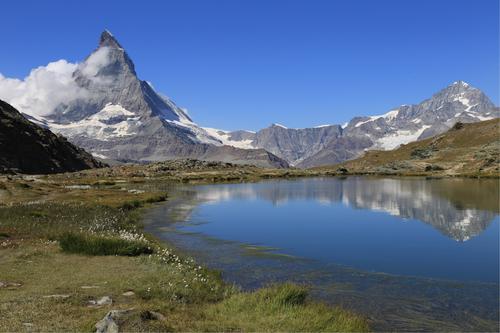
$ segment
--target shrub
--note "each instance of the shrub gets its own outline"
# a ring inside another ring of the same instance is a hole
[[[132,200],[134,201],[129,201],[122,204],[120,207],[121,208],[124,210],[130,210],[141,207],[143,204],[141,201],[137,200]]]
[[[162,202],[167,200],[167,196],[166,194],[162,194],[160,195],[154,196],[141,201],[142,200],[134,200],[123,203],[120,207],[122,209],[127,211],[142,207],[145,203],[151,203]]]
[[[143,254],[150,254],[153,252],[151,248],[147,243],[143,241],[127,240],[115,237],[108,237],[70,233],[65,233],[60,237],[59,241],[61,248],[64,252],[91,255],[109,255],[132,256],[137,256]]]
[[[423,148],[416,148],[411,151],[410,156],[414,159],[425,159],[431,157],[433,154],[433,149],[430,147],[427,147]]]
[[[160,195],[146,199],[146,203],[151,203],[162,202],[167,200],[167,195],[165,194],[161,194],[163,195]]]
[[[308,293],[308,291],[306,287],[293,284],[289,283],[285,283],[287,284],[280,285],[270,290],[269,297],[275,302],[281,305],[299,305],[304,304]]]
[[[337,172],[343,174],[345,174],[349,172],[348,169],[345,168],[345,167],[341,167],[337,169]]]
[[[456,122],[452,128],[452,130],[459,130],[463,128],[464,126],[465,125],[461,122]]]
[[[438,165],[428,165],[425,167],[425,171],[440,171],[444,170],[444,168]]]

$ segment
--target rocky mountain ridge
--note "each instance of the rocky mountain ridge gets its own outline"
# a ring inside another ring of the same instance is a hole
[[[289,167],[287,162],[260,148],[246,149],[224,145],[193,122],[184,110],[180,108],[171,100],[157,93],[149,83],[138,78],[132,61],[125,50],[109,31],[103,31],[98,46],[82,63],[78,64],[71,77],[77,92],[73,98],[56,106],[51,112],[43,116],[31,114],[31,120],[67,137],[71,142],[90,151],[93,155],[102,159],[145,162],[187,158],[194,158],[202,160],[249,164],[265,167]]]
[[[36,125],[26,119],[17,110],[7,103],[0,100],[0,173],[46,174],[76,171],[93,168],[103,167],[105,165],[93,158],[90,154],[68,142],[64,137],[56,135],[49,130]]]
[[[403,105],[378,116],[355,117],[345,125],[325,125],[313,128],[293,129],[278,124],[274,124],[255,133],[247,132],[243,138],[240,131],[230,132],[211,129],[212,135],[222,140],[227,144],[237,144],[241,146],[242,141],[248,148],[261,147],[286,160],[291,164],[300,167],[310,167],[324,165],[335,164],[358,157],[366,151],[375,149],[390,150],[398,147],[403,144],[427,138],[448,131],[456,122],[471,123],[500,117],[500,109],[494,105],[484,93],[462,81],[457,81],[417,105]]]
[[[41,96],[14,96],[9,102],[25,113],[30,120],[63,135],[75,144],[84,148],[97,157],[107,160],[147,162],[186,158],[247,164],[265,167],[286,167],[290,165],[302,168],[334,164],[360,157],[365,151],[377,149],[390,150],[401,145],[445,132],[457,122],[467,123],[496,118],[500,116],[500,109],[493,104],[483,92],[462,81],[455,82],[417,105],[403,105],[377,116],[354,117],[345,125],[326,125],[310,128],[294,129],[278,124],[254,132],[245,130],[227,131],[197,126],[184,109],[179,107],[170,99],[156,92],[150,83],[139,79],[132,61],[123,47],[109,31],[103,31],[98,46],[82,63],[70,65],[62,61],[50,64],[43,69],[52,75],[49,79],[57,81],[63,66],[69,76],[64,78],[61,89],[64,98],[54,99],[54,92]],[[0,88],[0,98],[17,90],[8,88],[6,92]],[[48,110],[33,112],[33,106],[45,106]],[[51,100],[57,100],[56,105],[45,103]]]

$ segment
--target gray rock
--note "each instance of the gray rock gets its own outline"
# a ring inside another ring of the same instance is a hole
[[[73,72],[74,80],[83,93],[70,102],[58,106],[50,116],[41,119],[31,117],[32,121],[65,135],[73,143],[107,160],[114,162],[144,162],[191,158],[208,161],[218,161],[242,164],[252,164],[263,167],[308,167],[333,164],[358,157],[367,149],[392,149],[403,143],[426,138],[445,132],[457,122],[475,122],[500,116],[500,109],[493,104],[484,93],[462,81],[456,82],[416,105],[402,105],[381,116],[354,117],[346,126],[332,125],[299,129],[290,129],[276,124],[255,133],[247,131],[221,132],[217,134],[228,138],[228,143],[240,147],[243,140],[246,146],[256,149],[243,149],[222,144],[222,139],[215,138],[204,129],[193,123],[187,113],[168,98],[156,92],[149,83],[138,78],[132,61],[122,45],[106,30],[101,36],[98,48]],[[116,113],[106,111],[109,105],[122,107],[125,111]]]
[[[97,300],[91,300],[88,302],[90,306],[95,306],[110,305],[113,303],[112,299],[108,296],[104,296]]]
[[[493,104],[484,93],[462,81],[457,81],[429,98],[416,105],[402,105],[381,116],[363,117],[355,117],[343,127],[336,125],[323,126],[314,128],[292,129],[275,124],[256,133],[243,131],[229,132],[229,139],[237,142],[245,140],[252,140],[251,145],[257,148],[263,148],[295,166],[304,168],[325,165],[334,164],[358,157],[367,149],[389,149],[396,148],[399,144],[430,137],[447,131],[457,122],[475,122],[500,116],[500,109]]]
[[[52,295],[47,295],[42,297],[46,298],[61,299],[66,299],[72,296],[68,294],[54,294]]]
[[[0,288],[17,288],[22,286],[22,284],[21,283],[5,281],[0,281]]]
[[[117,322],[118,320],[130,312],[132,310],[112,310],[107,313],[104,318],[95,324],[96,333],[119,333],[119,326]]]
[[[384,146],[387,141],[402,133],[416,134],[404,143],[431,137],[449,130],[457,122],[470,123],[492,118],[500,117],[500,109],[493,104],[484,93],[462,81],[457,81],[434,95],[430,98],[416,105],[404,105],[392,110],[390,114],[383,117],[354,117],[344,129],[340,138],[332,141],[325,146],[323,150],[305,159],[297,165],[301,167],[306,167],[333,164],[358,157],[367,149],[387,149],[396,148],[400,145]]]
[[[132,291],[128,291],[126,292],[125,292],[121,295],[128,297],[134,296],[136,294]]]
[[[132,61],[124,49],[110,33],[106,31],[102,33],[98,48],[77,68],[73,75],[77,84],[86,94],[68,103],[60,106],[49,116],[38,121],[69,138],[71,142],[91,152],[110,160],[140,162],[159,161],[186,158],[193,158],[210,161],[219,161],[244,164],[252,164],[265,167],[287,167],[289,163],[262,149],[248,150],[225,146],[218,140],[212,137],[203,129],[194,124],[184,110],[178,107],[172,100],[157,93],[150,84],[138,78]],[[119,106],[126,110],[124,114],[101,113],[109,105]],[[100,130],[90,129],[96,122]],[[95,66],[96,58],[102,63],[100,67]],[[121,132],[116,134],[117,126],[121,127]],[[74,123],[83,124],[75,128]]]
[[[33,174],[52,173],[76,171],[104,166],[103,164],[95,160],[90,154],[70,143],[64,137],[56,135],[49,130],[41,127],[27,120],[22,114],[9,104],[0,100],[0,173],[18,173]]]
[[[340,137],[342,133],[342,128],[338,125],[326,126],[314,128],[296,129],[289,129],[275,124],[270,127],[259,131],[255,134],[255,138],[253,142],[254,146],[265,149],[294,165],[322,150],[331,142]]]

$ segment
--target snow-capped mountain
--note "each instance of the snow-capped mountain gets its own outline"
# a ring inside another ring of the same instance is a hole
[[[98,47],[80,64],[69,64],[62,60],[34,70],[24,81],[1,78],[0,96],[17,107],[33,121],[67,137],[74,143],[88,150],[95,156],[106,159],[138,161],[154,161],[181,158],[192,158],[239,163],[248,163],[269,167],[287,167],[286,162],[262,149],[254,148],[250,150],[227,146],[194,123],[184,110],[176,106],[174,102],[156,92],[150,83],[138,79],[133,63],[124,49],[109,31],[103,31]],[[63,91],[63,96],[53,89],[54,86]],[[50,99],[53,103],[42,103]],[[46,80],[49,84],[43,85]]]
[[[500,109],[493,104],[483,92],[462,81],[457,81],[434,95],[430,98],[416,105],[403,105],[379,116],[355,117],[345,125],[324,125],[312,128],[292,129],[276,124],[255,133],[238,131],[230,132],[210,129],[210,134],[226,144],[251,148],[263,148],[297,166],[302,167],[310,167],[337,163],[360,156],[365,150],[377,149],[386,150],[393,149],[410,142],[443,133],[449,129],[457,122],[474,122],[496,118],[500,116]]]
[[[357,157],[368,149],[393,149],[402,144],[441,133],[452,127],[455,122],[474,122],[499,117],[500,110],[481,91],[461,81],[457,81],[428,99],[416,105],[403,105],[378,116],[355,117],[345,125],[323,125],[312,128],[294,129],[276,124],[256,132],[242,130],[233,132],[197,126],[185,111],[168,98],[155,91],[151,84],[138,78],[132,61],[127,53],[109,31],[103,31],[98,47],[81,63],[74,64],[61,60],[35,69],[23,80],[5,78],[0,73],[0,97],[24,113],[28,119],[65,136],[71,141],[103,159],[134,161],[155,161],[179,158],[191,158],[239,163],[250,163],[261,166],[284,167],[291,165],[306,167],[337,163]]]

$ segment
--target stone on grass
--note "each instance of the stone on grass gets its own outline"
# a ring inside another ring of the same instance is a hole
[[[54,294],[52,295],[47,295],[42,297],[47,298],[62,299],[66,299],[72,296],[68,294]]]
[[[97,333],[118,333],[119,331],[119,327],[117,321],[120,318],[127,314],[131,310],[110,310],[104,317],[104,318],[95,324],[96,332]]]
[[[22,286],[22,284],[20,283],[4,281],[0,281],[0,288],[16,288]]]
[[[110,305],[113,303],[112,299],[108,296],[104,296],[97,300],[91,300],[88,302],[90,306],[95,306]]]

